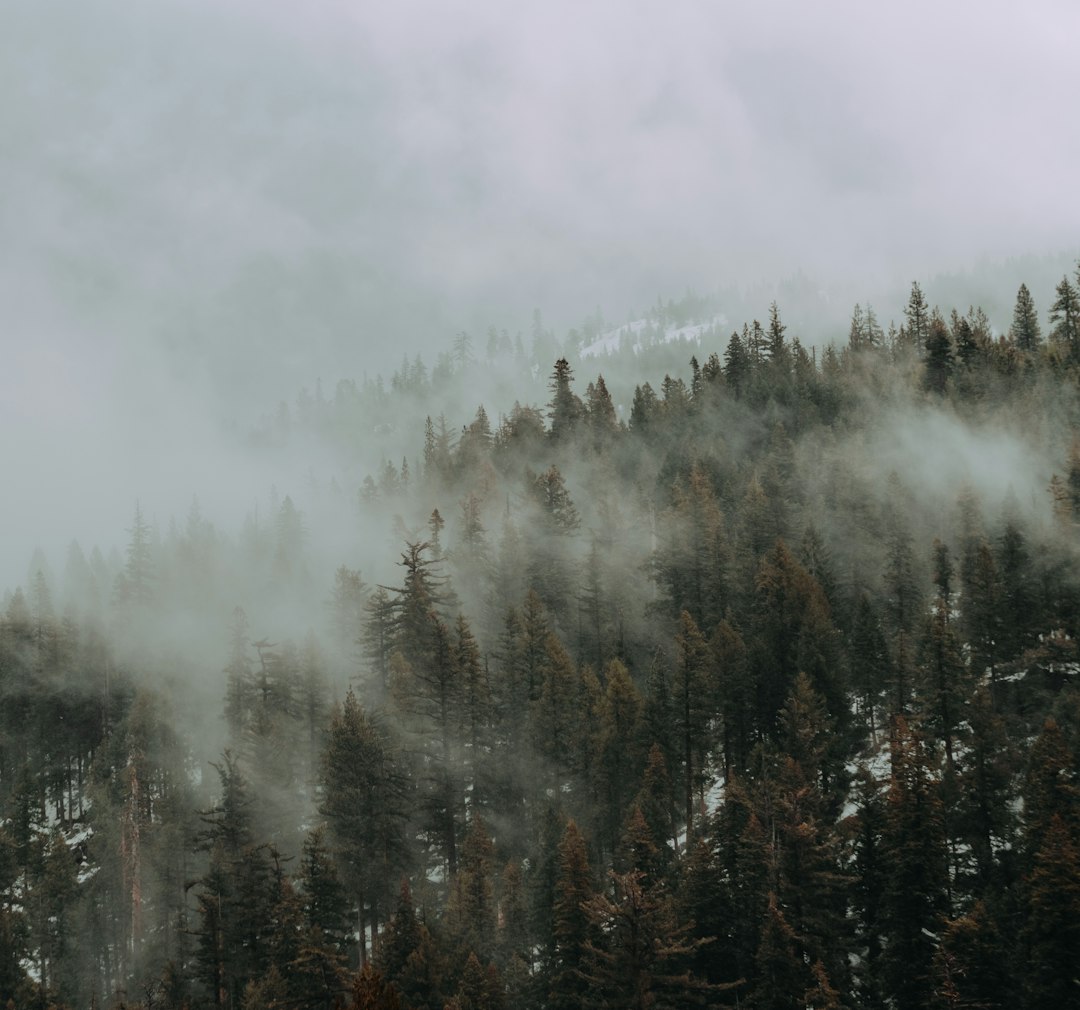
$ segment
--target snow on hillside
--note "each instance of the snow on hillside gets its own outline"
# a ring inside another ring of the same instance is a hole
[[[715,326],[724,326],[728,323],[726,317],[718,315],[706,321],[678,327],[670,326],[666,328],[649,319],[638,319],[606,332],[595,341],[580,350],[581,360],[627,350],[635,354],[650,346],[682,340],[700,341],[703,333]]]

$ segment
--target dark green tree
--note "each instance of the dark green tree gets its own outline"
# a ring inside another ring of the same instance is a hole
[[[573,433],[584,414],[584,407],[580,399],[572,390],[573,372],[566,358],[558,358],[548,384],[552,397],[549,403],[550,433],[552,440],[564,440]]]
[[[1050,339],[1061,348],[1068,359],[1074,362],[1080,361],[1080,294],[1065,276],[1055,289],[1055,300],[1050,308],[1049,319],[1051,326]]]
[[[594,893],[585,840],[575,822],[571,820],[567,824],[558,849],[557,875],[555,882],[553,910],[554,953],[550,976],[549,1006],[554,1010],[578,1010],[584,1003],[589,986],[585,970],[588,954],[588,945],[593,932],[587,905]]]
[[[882,901],[882,931],[886,940],[882,957],[885,982],[898,1010],[920,1010],[928,1004],[933,984],[932,962],[943,915],[948,912],[948,876],[944,814],[939,785],[932,774],[931,757],[922,739],[910,729],[902,715],[895,717],[891,737],[892,774],[887,795],[883,840],[884,869]]]
[[[327,820],[328,832],[338,855],[344,883],[352,900],[360,941],[360,961],[366,960],[366,938],[368,926],[374,928],[389,917],[392,898],[391,883],[411,866],[407,827],[409,812],[409,781],[384,735],[369,718],[350,689],[341,710],[333,717],[323,759],[320,811]]]
[[[1012,322],[1009,333],[1010,337],[1018,349],[1024,352],[1036,351],[1041,342],[1041,330],[1034,302],[1026,284],[1021,284],[1017,294]]]

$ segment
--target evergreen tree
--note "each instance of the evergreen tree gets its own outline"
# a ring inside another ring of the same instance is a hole
[[[694,789],[699,785],[703,760],[709,745],[707,734],[712,707],[709,700],[715,695],[714,676],[706,641],[689,613],[685,611],[681,615],[680,627],[676,642],[677,657],[674,690],[676,728],[680,739],[685,824],[688,839],[692,836],[694,828]]]
[[[579,397],[572,392],[573,373],[566,358],[558,358],[549,382],[552,398],[548,405],[551,424],[550,433],[553,440],[564,440],[572,434],[584,414],[584,407]]]
[[[350,930],[347,899],[327,843],[325,830],[321,825],[310,832],[304,842],[300,865],[299,880],[302,890],[302,907],[305,924],[310,931],[317,931],[323,942],[342,955],[347,950],[347,934]]]
[[[487,826],[481,818],[475,815],[463,842],[460,867],[452,882],[446,910],[446,925],[460,958],[477,955],[487,960],[495,953],[496,906],[493,873],[494,848]]]
[[[383,977],[369,961],[353,979],[350,1010],[403,1010],[401,1001],[396,988],[386,982]]]
[[[737,398],[741,396],[744,390],[748,385],[752,370],[752,362],[748,351],[738,332],[733,332],[730,338],[724,356],[724,368],[723,373],[727,384]]]
[[[931,319],[925,345],[925,385],[928,390],[943,395],[954,370],[954,353],[947,328],[943,319],[935,312]]]
[[[756,958],[757,977],[751,998],[754,1010],[801,1010],[805,1006],[803,995],[813,984],[813,977],[800,950],[795,932],[787,922],[776,895],[771,892],[768,897],[768,910]]]
[[[1026,539],[1016,519],[1008,515],[997,546],[997,566],[1001,589],[1000,641],[1002,658],[1012,659],[1030,644],[1035,616],[1035,602],[1032,584],[1032,563]]]
[[[1016,299],[1013,318],[1009,333],[1011,339],[1020,351],[1029,352],[1036,350],[1041,342],[1041,331],[1034,302],[1026,284],[1021,284]]]
[[[1034,855],[1034,864],[1026,882],[1025,956],[1022,962],[1024,1005],[1029,1008],[1052,1006],[1075,1008],[1080,1005],[1080,990],[1076,977],[1077,954],[1080,949],[1080,848],[1076,830],[1056,814],[1051,817]]]
[[[395,602],[385,587],[380,586],[368,598],[365,605],[366,613],[359,642],[368,670],[369,684],[377,699],[385,693],[389,685],[390,658],[394,648],[395,636]]]
[[[592,732],[595,738],[596,771],[602,798],[602,811],[599,820],[608,852],[613,852],[625,812],[635,791],[636,779],[643,761],[640,745],[643,701],[625,666],[616,659],[606,666],[604,691]]]
[[[585,972],[589,985],[589,1000],[600,1006],[624,1007],[630,1010],[676,1010],[700,999],[709,987],[691,976],[684,966],[700,942],[687,938],[688,928],[676,922],[674,902],[639,871],[633,870],[626,873],[612,873],[613,895],[599,894],[586,901],[583,907],[597,938],[587,943]]]
[[[207,826],[200,837],[200,846],[210,852],[209,868],[201,879],[197,900],[198,918],[196,961],[201,979],[210,992],[215,1005],[228,1009],[241,1007],[247,984],[262,977],[270,967],[272,907],[275,899],[268,849],[256,842],[251,826],[251,799],[247,785],[231,753],[225,752],[222,763],[216,766],[222,791],[217,804],[202,816]]]
[[[613,402],[603,376],[599,375],[595,383],[590,383],[587,389],[585,408],[587,422],[594,436],[594,447],[599,451],[610,442],[611,437],[618,429],[618,423]]]
[[[360,572],[342,565],[335,571],[334,582],[328,604],[335,643],[339,656],[351,666],[363,631],[366,609],[368,590],[361,577]]]
[[[908,726],[902,715],[894,719],[891,741],[892,777],[887,795],[883,845],[886,860],[883,891],[884,975],[888,989],[899,1010],[919,1010],[927,1005],[932,987],[932,967],[937,933],[941,927],[941,916],[948,912],[948,883],[944,813],[938,786],[931,773],[930,756],[922,740]]]
[[[366,960],[366,930],[389,917],[392,881],[411,865],[406,827],[408,814],[408,782],[387,742],[350,690],[340,711],[333,716],[323,761],[320,812],[326,817],[329,834],[338,853],[344,882],[352,897],[360,939],[361,961]]]
[[[913,281],[907,306],[904,311],[906,322],[904,329],[905,335],[905,341],[919,353],[925,349],[930,332],[931,314],[927,301],[918,283]]]
[[[584,1003],[589,984],[584,973],[589,942],[592,932],[587,903],[593,895],[592,876],[589,868],[584,837],[572,819],[567,824],[559,846],[553,908],[554,955],[550,977],[549,1006],[554,1010],[578,1010]]]
[[[580,525],[580,517],[566,487],[564,479],[556,466],[552,465],[548,470],[532,478],[530,491],[542,518],[551,533],[558,535],[567,535],[575,531]]]
[[[801,670],[809,676],[814,686],[825,698],[829,713],[836,722],[838,731],[845,732],[849,710],[837,674],[836,637],[827,602],[820,586],[794,558],[782,540],[778,540],[759,565],[756,584],[753,630],[757,637],[752,657],[757,691],[757,718],[759,731],[768,733],[774,729],[777,715],[793,684],[795,675]]]
[[[935,1006],[978,1006],[995,1010],[1016,1005],[1013,991],[1015,987],[1009,968],[1008,952],[992,915],[984,902],[978,900],[967,913],[952,920],[941,935],[940,946],[935,956]]]
[[[657,414],[659,402],[650,384],[647,382],[641,385],[636,386],[632,402],[629,427],[631,431],[643,433],[649,430]]]
[[[922,650],[922,702],[926,710],[926,721],[936,736],[944,745],[948,774],[954,772],[954,748],[959,726],[963,722],[964,704],[970,693],[960,644],[948,619],[948,604],[939,598],[925,635]]]
[[[155,579],[151,529],[143,515],[140,505],[137,501],[129,536],[123,573],[117,577],[115,592],[116,601],[122,606],[144,608],[150,605],[154,598],[153,584]]]
[[[395,911],[387,923],[380,939],[376,960],[377,966],[388,982],[397,983],[403,978],[410,958],[421,946],[421,925],[417,918],[416,911],[407,877],[402,877]]]
[[[531,736],[536,752],[543,758],[547,767],[549,787],[555,796],[559,795],[570,774],[575,768],[574,758],[583,724],[583,713],[580,706],[580,678],[571,658],[555,635],[549,632],[546,639],[538,698],[530,705],[530,720]]]
[[[872,741],[876,741],[878,723],[876,717],[888,681],[890,666],[888,648],[881,621],[868,593],[862,593],[857,604],[848,649],[850,672],[850,683],[857,693],[863,718],[870,732]]]
[[[1050,309],[1049,319],[1052,327],[1050,337],[1053,342],[1061,347],[1068,359],[1074,362],[1080,361],[1080,294],[1067,277],[1064,277],[1055,290],[1055,300]]]
[[[654,576],[664,592],[668,603],[668,611],[673,617],[686,610],[702,630],[711,630],[723,616],[728,600],[726,572],[728,561],[722,515],[714,493],[703,470],[694,464],[685,482],[677,479],[672,492],[673,504],[660,518],[661,542],[653,557]]]

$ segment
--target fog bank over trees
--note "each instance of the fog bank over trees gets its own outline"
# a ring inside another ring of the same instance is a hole
[[[529,344],[493,328],[482,347],[461,332],[431,366],[408,353],[389,378],[304,387],[235,434],[250,456],[310,463],[301,483],[256,493],[241,522],[219,521],[196,500],[166,526],[135,505],[118,551],[70,545],[60,565],[38,550],[0,616],[0,998],[61,1005],[403,1007],[640,1005],[926,1007],[951,998],[1002,1006],[1068,998],[1075,959],[1067,924],[1075,919],[1077,796],[1059,785],[1076,774],[1080,492],[1080,266],[1058,283],[1045,317],[1025,284],[1004,334],[983,310],[934,306],[916,283],[887,330],[870,306],[855,306],[845,340],[808,350],[777,304],[729,331],[708,297],[660,301],[622,328],[593,317],[564,341],[578,353],[542,369],[534,355],[564,346],[537,315]]]
[[[482,1],[365,6],[328,0],[39,0],[0,13],[0,1006],[83,1010],[549,1010],[716,1007],[912,1010],[1075,1007],[1080,882],[1080,202],[1076,198],[1079,9],[1063,0],[949,9],[920,0],[894,12],[844,0],[824,11],[784,0],[747,7],[550,3],[531,10]]]

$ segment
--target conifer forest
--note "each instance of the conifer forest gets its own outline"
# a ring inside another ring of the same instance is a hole
[[[932,303],[917,283],[886,327],[869,306],[855,306],[848,334],[807,346],[775,302],[745,324],[724,323],[706,297],[662,301],[623,328],[594,319],[559,337],[537,316],[530,342],[493,329],[483,338],[459,332],[430,367],[410,353],[392,376],[308,389],[247,425],[251,452],[303,451],[341,464],[259,497],[243,524],[230,529],[182,501],[178,519],[116,516],[117,550],[73,543],[62,558],[34,552],[25,582],[5,589],[0,626],[0,1001],[19,1008],[502,1010],[773,1008],[1066,1008],[1080,1003],[1080,279],[1066,275],[1054,291],[1019,289],[1011,316]],[[352,467],[360,443],[380,445],[384,461],[370,474]]]
[[[588,0],[0,0],[0,1010],[1080,1010],[1080,2]]]

